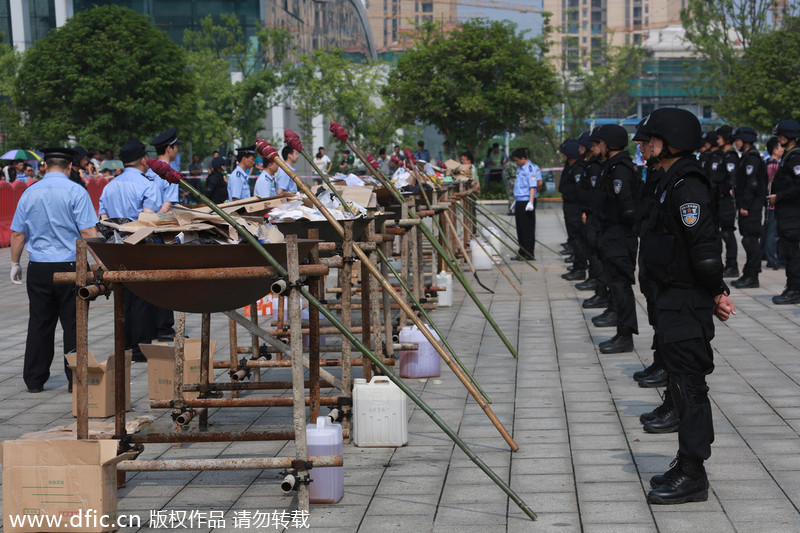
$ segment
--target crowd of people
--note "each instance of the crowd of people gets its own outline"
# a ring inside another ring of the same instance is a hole
[[[559,186],[568,238],[562,249],[570,266],[562,278],[578,282],[577,289],[595,292],[581,303],[584,308],[605,310],[591,319],[595,326],[616,328],[616,335],[598,345],[602,354],[633,352],[633,336],[639,333],[633,289],[637,277],[653,332],[653,363],[632,375],[640,387],[666,387],[663,404],[639,417],[646,433],[678,432],[678,455],[666,474],[652,477],[648,501],[666,504],[706,500],[709,483],[702,463],[709,458],[714,435],[706,379],[714,367],[710,342],[714,335],[713,316],[726,321],[735,310],[723,278],[737,278],[730,283],[736,289],[758,288],[763,259],[769,268],[786,268],[786,289],[772,300],[777,305],[800,303],[800,128],[798,122],[786,119],[777,124],[763,154],[757,149],[758,135],[754,128],[724,125],[703,135],[698,119],[690,111],[663,107],[639,122],[634,138],[645,164],[637,168],[628,153],[628,133],[621,125],[604,125],[561,143],[560,150],[565,163]],[[735,232],[737,224],[747,261],[739,270]]]

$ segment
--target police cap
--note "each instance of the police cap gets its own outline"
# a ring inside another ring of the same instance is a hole
[[[637,124],[637,128],[634,136],[632,140],[634,141],[647,142],[650,140],[650,137],[648,129],[646,125],[647,117],[645,117]]]
[[[154,138],[150,142],[151,145],[156,148],[164,146],[170,146],[177,143],[181,143],[177,136],[177,127],[173,127],[159,134]]]
[[[715,132],[718,136],[723,138],[723,140],[726,144],[732,142],[733,128],[728,125],[724,125],[717,128]]]
[[[650,114],[645,123],[651,137],[661,138],[665,143],[681,151],[693,151],[700,147],[702,140],[702,132],[700,123],[696,116],[689,111],[678,108],[660,108]]]
[[[211,167],[214,168],[220,168],[226,164],[226,159],[220,156],[216,156],[218,157],[213,158],[211,162]]]
[[[565,155],[569,159],[576,159],[580,158],[579,144],[577,140],[573,139],[568,139],[562,143],[559,148],[560,152]]]
[[[740,127],[735,130],[732,135],[733,139],[741,139],[745,143],[752,144],[756,142],[757,138],[757,134],[755,130],[751,127],[743,126],[745,127]]]
[[[585,131],[580,135],[578,139],[578,143],[586,148],[587,150],[592,148],[591,147],[590,133],[589,131]]]
[[[781,135],[790,139],[795,139],[800,138],[800,125],[797,121],[793,120],[783,120],[778,123],[775,127],[773,131],[774,136]]]
[[[123,164],[127,164],[139,160],[147,154],[145,145],[140,140],[131,140],[120,148],[119,157]]]
[[[248,156],[256,156],[256,150],[255,145],[239,148],[236,150],[238,159],[241,159]]]
[[[75,155],[75,151],[71,148],[65,147],[48,147],[41,150],[44,154],[43,158],[45,161],[51,159],[63,159],[69,161],[73,161]]]
[[[628,143],[628,133],[623,126],[616,124],[606,124],[599,127],[596,135],[600,140],[604,141],[607,147],[611,148],[624,149]]]

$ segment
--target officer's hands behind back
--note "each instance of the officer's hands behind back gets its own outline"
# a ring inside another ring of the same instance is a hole
[[[721,321],[727,321],[731,314],[736,314],[735,306],[726,293],[722,293],[714,298],[715,304],[713,311],[716,317]]]

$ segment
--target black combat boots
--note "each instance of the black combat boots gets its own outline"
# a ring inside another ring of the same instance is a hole
[[[647,499],[649,503],[662,504],[675,504],[706,501],[708,497],[709,484],[702,460],[685,456],[679,455],[674,465],[665,474],[654,476],[650,482],[653,489],[648,494]]]

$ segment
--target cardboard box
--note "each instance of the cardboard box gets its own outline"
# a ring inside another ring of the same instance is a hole
[[[46,441],[17,440],[2,442],[2,471],[4,528],[5,532],[63,532],[70,531],[93,532],[111,531],[117,515],[116,463],[130,457],[117,455],[118,440],[62,440]],[[26,524],[12,523],[12,515],[15,521],[26,517]],[[61,521],[60,527],[53,523],[48,524],[47,518]],[[42,525],[37,526],[30,521],[42,518]],[[101,522],[101,517],[106,517],[102,522],[109,524],[104,527]]]
[[[140,344],[139,346],[143,354],[148,359],[148,374],[149,396],[150,400],[169,400],[174,399],[174,364],[175,358],[174,345]],[[200,383],[200,361],[201,341],[197,339],[186,339],[184,350],[184,383]],[[216,343],[212,340],[209,347],[209,357],[212,361]],[[183,393],[186,399],[196,399],[199,393],[195,392]],[[213,381],[213,369],[209,374],[209,381]]]
[[[89,418],[106,418],[115,414],[114,397],[114,384],[115,358],[113,354],[109,355],[106,361],[99,364],[90,350],[88,356],[88,378]],[[125,389],[126,411],[130,410],[130,382],[131,350],[126,350],[125,355]],[[71,369],[76,373],[77,359],[77,354],[73,353],[65,355]],[[73,390],[73,416],[77,416],[77,386]]]

